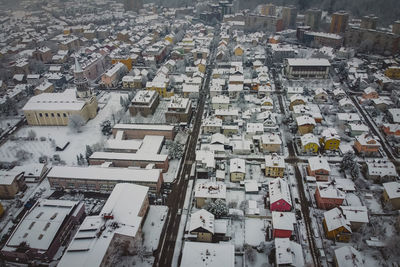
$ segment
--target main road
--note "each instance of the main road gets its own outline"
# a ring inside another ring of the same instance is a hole
[[[184,160],[178,172],[177,180],[172,187],[172,191],[169,196],[167,202],[167,206],[170,208],[166,220],[166,225],[160,239],[159,247],[155,253],[155,260],[153,265],[154,267],[163,266],[171,266],[173,258],[175,246],[180,224],[181,217],[178,213],[178,209],[182,209],[184,202],[188,184],[188,179],[185,179],[186,175],[190,176],[192,164],[195,160],[195,154],[198,137],[200,132],[201,124],[205,103],[205,99],[208,93],[211,74],[211,67],[215,59],[215,47],[212,47],[206,72],[206,77],[204,80],[201,92],[200,93],[197,108],[194,119],[193,127],[187,143],[186,149],[183,156]]]

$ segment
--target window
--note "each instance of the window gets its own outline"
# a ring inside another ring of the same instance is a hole
[[[66,113],[63,113],[63,117],[67,117]]]
[[[60,113],[57,113],[57,117],[60,117],[61,116]]]
[[[51,117],[55,117],[54,113],[51,113]]]
[[[48,117],[50,115],[47,113],[45,113],[45,116]]]
[[[43,114],[41,113],[39,113],[39,117],[43,117]]]

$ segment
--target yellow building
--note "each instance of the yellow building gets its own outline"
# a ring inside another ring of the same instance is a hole
[[[392,207],[392,209],[397,210],[399,210],[400,208],[400,183],[398,182],[389,182],[383,184],[384,189],[383,194],[383,198],[386,203],[390,203]]]
[[[234,50],[234,55],[237,56],[242,56],[244,52],[244,49],[239,45],[235,47]]]
[[[132,57],[130,56],[126,56],[128,57],[117,57],[111,58],[111,63],[114,65],[118,63],[119,62],[125,65],[128,68],[129,72],[132,68],[133,63],[135,63]]]
[[[349,222],[338,208],[334,208],[334,209],[328,211],[324,213],[323,225],[325,232],[327,238],[333,240],[341,242],[349,242],[351,237],[352,232],[351,227]]]
[[[175,43],[174,42],[174,37],[171,35],[167,35],[165,38],[165,40],[169,42],[171,44]]]
[[[314,134],[310,133],[303,135],[300,139],[303,152],[310,153],[317,153],[319,148],[318,140],[316,136]]]
[[[245,179],[246,169],[246,164],[244,159],[236,158],[234,158],[230,160],[230,178],[231,182],[239,182],[244,180]]]
[[[191,233],[189,234],[196,234],[197,236],[197,241],[204,242],[212,242],[213,237],[214,233],[214,226],[215,218],[213,214],[203,209],[201,209],[191,215],[189,232]]]
[[[326,128],[321,134],[320,142],[321,146],[324,150],[339,150],[340,141],[340,137],[337,132],[336,129],[332,128]]]
[[[265,175],[269,177],[283,177],[284,175],[285,167],[285,163],[283,157],[279,156],[278,155],[274,153],[274,154],[265,156]]]
[[[167,91],[168,84],[165,82],[151,81],[153,82],[147,82],[146,85],[146,89],[148,90],[152,90],[157,91],[160,96],[166,98],[168,98],[174,95],[174,92],[172,91]]]
[[[393,79],[400,79],[400,66],[393,66],[389,67],[389,68],[385,70],[385,75],[390,78]]]

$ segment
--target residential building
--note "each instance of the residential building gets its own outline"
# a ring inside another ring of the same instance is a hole
[[[339,12],[335,12],[332,16],[330,27],[330,32],[338,34],[343,33],[345,32],[348,25],[349,19],[349,15],[347,12],[343,11],[337,11]]]
[[[391,207],[395,210],[399,210],[400,208],[400,182],[396,181],[395,182],[391,182],[385,183],[383,185],[384,189],[383,194],[383,198],[386,203],[390,203]]]
[[[284,176],[285,166],[284,158],[280,156],[275,153],[271,154],[273,155],[266,155],[265,158],[265,175],[268,177],[282,177]]]
[[[191,242],[185,241],[183,247],[182,258],[180,266],[183,267],[195,267],[199,266],[218,267],[224,266],[225,267],[235,267],[235,249],[233,244],[225,243],[213,243],[195,242]]]
[[[299,133],[302,135],[310,133],[312,133],[316,124],[315,119],[312,117],[308,115],[304,115],[296,118],[296,121]]]
[[[377,17],[372,14],[371,15],[367,15],[362,17],[361,22],[361,23],[360,27],[363,28],[368,29],[375,30],[377,25],[378,19],[378,17]]]
[[[290,266],[297,267],[304,266],[305,262],[303,253],[303,249],[301,245],[293,241],[288,238],[274,238],[275,248],[275,262],[276,266]]]
[[[269,182],[269,192],[270,210],[273,211],[282,211],[280,212],[290,211],[292,208],[292,204],[290,192],[289,187],[287,181],[279,177]]]
[[[296,25],[297,13],[298,11],[296,7],[292,6],[288,6],[286,7],[282,7],[282,14],[283,28],[285,29],[290,28],[294,29]]]
[[[335,266],[338,267],[346,267],[350,266],[355,267],[361,267],[365,266],[365,261],[360,252],[355,249],[351,246],[343,246],[334,250],[334,258]]]
[[[310,176],[315,176],[317,181],[328,181],[329,175],[331,170],[330,169],[328,161],[323,157],[319,156],[317,157],[313,157],[308,159],[307,174]]]
[[[48,47],[39,47],[41,48],[36,48],[32,53],[32,57],[35,59],[44,63],[50,63],[52,60],[52,53],[50,48]]]
[[[290,212],[284,212],[272,211],[272,222],[273,234],[273,238],[289,238],[291,237],[294,230],[294,226],[296,222],[295,214]]]
[[[209,134],[220,133],[222,128],[222,119],[218,118],[219,117],[209,116],[211,117],[207,117],[204,121],[203,119],[202,125],[203,133],[205,134]]]
[[[349,242],[351,237],[352,231],[350,225],[350,223],[341,212],[338,208],[334,208],[324,213],[323,225],[325,232],[327,238],[340,242]]]
[[[77,167],[57,166],[53,166],[47,176],[51,188],[58,190],[75,190],[101,192],[111,192],[118,183],[129,183],[141,185],[149,187],[149,191],[153,193],[159,193],[163,182],[163,175],[161,169],[143,169],[123,168],[101,167]]]
[[[282,143],[281,137],[277,134],[273,133],[263,133],[265,134],[261,135],[259,143],[260,147],[260,151],[270,153],[275,153],[280,152]]]
[[[136,250],[135,245],[142,237],[142,226],[146,217],[149,208],[148,191],[148,187],[131,184],[120,183],[116,185],[108,199],[101,210],[99,215],[87,216],[78,229],[57,266],[63,267],[76,266],[74,267],[95,266],[108,266],[112,265],[113,259],[121,248],[121,243],[125,244],[129,250]]]
[[[11,234],[1,251],[2,258],[12,261],[23,263],[29,263],[34,260],[48,261],[52,260],[62,245],[66,243],[74,226],[80,223],[84,216],[85,211],[84,204],[77,201],[40,199],[25,214]]]
[[[346,195],[334,182],[317,182],[317,187],[315,193],[315,198],[317,205],[318,208],[328,210],[339,206],[342,205]]]
[[[340,141],[340,137],[337,132],[335,128],[327,128],[322,131],[320,141],[321,147],[325,150],[339,150]]]
[[[150,115],[153,115],[157,108],[159,104],[159,94],[155,91],[141,90],[136,92],[136,94],[134,98],[133,98],[129,107],[129,109],[131,116],[135,116],[139,113],[141,114],[139,115],[146,117]]]
[[[308,153],[317,153],[319,149],[319,143],[318,139],[315,135],[311,133],[309,133],[302,135],[300,138],[301,148],[303,152]]]
[[[363,170],[366,178],[372,180],[377,183],[387,182],[390,181],[394,181],[398,179],[398,176],[395,165],[392,162],[388,160],[381,159],[375,160],[377,159],[374,159],[370,160],[366,160],[365,163]]]
[[[126,73],[128,69],[127,68],[123,63],[119,62],[115,64],[112,67],[102,75],[101,80],[102,85],[108,88],[116,88],[116,87],[122,78]]]
[[[168,108],[167,112],[165,114],[165,118],[167,123],[189,123],[191,118],[192,112],[192,103],[190,99],[177,96],[172,96],[167,108]]]
[[[18,192],[26,190],[26,186],[24,178],[24,172],[20,170],[16,169],[16,170],[13,169],[8,171],[4,170],[0,170],[0,199],[13,199],[16,195]]]
[[[389,136],[400,137],[400,124],[396,124],[384,123],[382,126],[382,131],[386,134],[384,135]]]
[[[346,219],[350,224],[352,231],[357,231],[361,226],[366,224],[369,223],[368,213],[367,208],[366,206],[340,206],[339,208],[342,212]]]
[[[190,224],[189,233],[197,235],[197,241],[204,242],[212,242],[213,240],[213,236],[215,232],[215,218],[213,214],[204,209],[202,209],[192,214],[191,215],[190,220]]]
[[[381,146],[377,138],[369,133],[365,133],[363,134],[355,137],[354,147],[357,153],[369,156],[374,155],[379,153],[379,150]]]
[[[196,202],[196,206],[197,208],[201,208],[206,204],[211,201],[216,201],[214,200],[220,199],[225,200],[226,198],[226,184],[222,182],[215,182],[207,180],[197,180],[197,182],[194,189],[194,197]]]
[[[117,132],[122,131],[126,139],[143,139],[147,135],[164,136],[168,140],[174,140],[175,136],[174,126],[169,125],[155,124],[117,124],[113,126],[112,132],[115,139]]]
[[[231,182],[239,182],[244,180],[245,179],[246,171],[246,163],[244,159],[237,158],[233,158],[231,159],[230,160],[230,178]]]
[[[322,11],[319,9],[310,9],[305,12],[305,23],[308,27],[309,25],[313,31],[318,30],[320,26],[321,21]]]

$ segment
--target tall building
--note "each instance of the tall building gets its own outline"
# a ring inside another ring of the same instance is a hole
[[[134,11],[138,12],[143,6],[143,1],[141,0],[124,0],[124,5],[125,11]]]
[[[261,13],[262,15],[271,16],[275,16],[276,14],[276,6],[270,3],[269,4],[263,5],[262,5],[261,9]]]
[[[397,34],[395,35],[400,35],[400,20],[396,21],[395,21],[392,27],[392,33]]]
[[[368,29],[373,29],[375,30],[377,25],[378,17],[375,16],[371,14],[371,15],[364,16],[361,21],[361,28]]]
[[[343,33],[345,32],[348,25],[349,19],[349,15],[347,12],[343,11],[338,11],[333,14],[332,17],[330,28],[330,32],[333,33]]]
[[[293,6],[289,6],[287,7],[283,7],[282,9],[282,13],[283,27],[286,28],[295,28],[296,24],[297,14],[297,8]]]
[[[77,58],[75,56],[74,76],[74,83],[76,86],[76,92],[77,98],[82,99],[87,98],[92,96],[92,91],[90,88],[88,80],[85,75],[83,70]]]
[[[322,12],[320,9],[310,9],[306,11],[305,16],[305,23],[308,27],[309,25],[313,31],[315,31],[319,29],[321,20]]]

